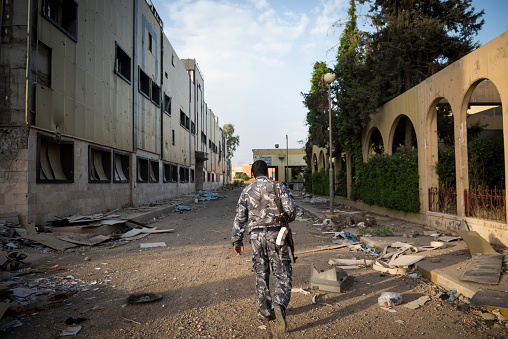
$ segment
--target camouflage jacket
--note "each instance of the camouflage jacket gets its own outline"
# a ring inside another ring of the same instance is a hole
[[[246,230],[248,235],[253,229],[271,226],[280,226],[279,222],[273,220],[279,215],[274,188],[274,182],[265,176],[258,176],[255,181],[244,189],[239,199],[236,210],[236,215],[232,232],[232,242],[234,246],[243,246],[243,238]],[[296,208],[294,200],[290,192],[283,183],[277,182],[279,196],[282,212],[285,213],[288,221],[294,221],[296,214]]]

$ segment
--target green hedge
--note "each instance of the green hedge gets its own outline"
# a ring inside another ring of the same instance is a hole
[[[392,155],[382,154],[377,154],[371,157],[362,170],[359,190],[362,200],[369,205],[377,205],[406,212],[420,212],[419,189],[418,162],[418,157],[417,150],[399,150]]]

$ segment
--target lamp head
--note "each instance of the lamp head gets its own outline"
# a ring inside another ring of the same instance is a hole
[[[331,84],[333,82],[335,78],[333,74],[331,73],[327,73],[323,75],[323,79],[327,84]]]

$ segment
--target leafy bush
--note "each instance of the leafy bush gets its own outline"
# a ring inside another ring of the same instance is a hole
[[[417,150],[408,150],[400,149],[392,155],[382,154],[377,154],[371,157],[362,170],[359,191],[361,197],[364,202],[370,205],[377,205],[406,212],[420,212],[419,187],[418,164],[418,155]]]
[[[237,174],[235,175],[233,179],[240,179],[244,181],[246,181],[250,179],[251,179],[247,174],[242,172],[243,173]]]
[[[438,151],[438,161],[436,164],[436,172],[439,177],[439,186],[454,187],[456,186],[455,156],[455,153],[453,149],[441,149],[441,147]]]

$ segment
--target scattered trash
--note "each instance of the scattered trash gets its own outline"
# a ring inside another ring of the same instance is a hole
[[[182,213],[184,211],[190,211],[194,210],[194,209],[187,206],[177,205],[176,205],[173,212],[177,212]]]
[[[379,298],[378,299],[378,305],[382,307],[389,308],[394,307],[392,306],[398,305],[402,303],[402,297],[399,293],[393,292],[382,292]]]
[[[353,276],[348,276],[344,270],[337,269],[334,267],[326,271],[322,272],[318,272],[314,266],[315,265],[311,265],[311,276],[309,281],[311,289],[317,289],[325,291],[342,293],[349,287],[351,286],[354,280]]]
[[[328,263],[330,265],[348,265],[371,266],[374,264],[375,260],[361,259],[330,259]]]
[[[261,325],[257,327],[260,329],[265,330],[267,329],[267,326],[265,325]]]
[[[128,297],[127,301],[130,303],[141,303],[150,302],[158,300],[162,298],[162,295],[157,293],[141,293],[139,294],[133,294]]]
[[[301,293],[305,295],[308,295],[312,293],[301,288],[292,288],[291,291],[293,293]]]
[[[401,324],[401,325],[405,323],[404,322],[403,320],[395,320],[395,322]]]

